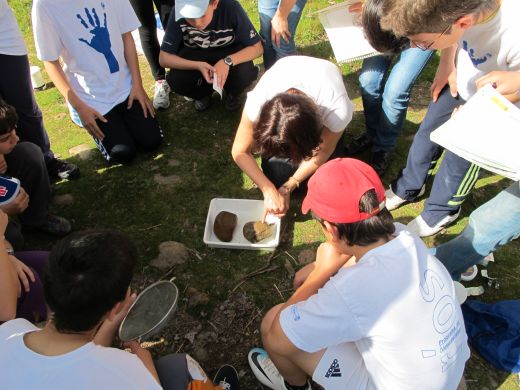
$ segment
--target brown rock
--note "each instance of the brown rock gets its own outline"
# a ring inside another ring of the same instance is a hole
[[[77,155],[81,160],[86,160],[90,159],[94,149],[89,145],[87,144],[81,144],[69,149],[69,152],[72,157],[73,156]]]
[[[201,304],[205,304],[209,302],[209,298],[207,294],[203,292],[201,292],[196,289],[192,287],[189,287],[186,291],[186,295],[188,299],[188,307],[193,307]]]
[[[174,185],[180,182],[181,182],[181,180],[180,176],[176,175],[162,176],[164,175],[159,174],[155,174],[154,176],[154,180],[157,184],[164,185]]]
[[[224,242],[229,242],[233,239],[233,234],[237,224],[237,215],[226,211],[222,211],[217,215],[215,219],[213,228],[214,232],[218,239]]]
[[[253,222],[248,222],[244,225],[243,232],[244,237],[249,241],[253,243],[257,243],[271,237],[274,233],[276,228],[276,224],[271,224],[263,223],[260,221],[251,221]]]
[[[182,264],[187,260],[189,256],[189,252],[188,248],[181,243],[173,241],[168,241],[160,244],[159,247],[159,253],[158,257],[150,262],[150,265],[161,270],[167,271],[168,270],[175,265]]]
[[[70,205],[74,203],[74,198],[72,194],[63,194],[61,195],[55,195],[53,198],[53,203],[57,205]]]
[[[306,250],[301,251],[298,256],[298,261],[301,265],[305,265],[315,260],[315,253],[314,251],[309,249],[304,249]]]

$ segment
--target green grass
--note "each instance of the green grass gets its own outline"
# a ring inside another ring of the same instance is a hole
[[[164,144],[157,153],[140,156],[132,165],[108,167],[96,150],[88,162],[70,156],[69,149],[80,144],[95,146],[88,134],[70,122],[65,101],[54,87],[37,93],[37,99],[43,112],[53,150],[62,157],[79,165],[83,174],[78,181],[56,183],[55,194],[73,194],[74,204],[66,206],[53,206],[55,212],[72,220],[75,229],[98,228],[115,228],[126,232],[137,245],[141,257],[136,277],[150,281],[162,275],[146,264],[158,254],[158,245],[164,241],[179,241],[201,254],[201,259],[193,258],[185,264],[176,268],[175,273],[181,292],[191,286],[208,293],[210,300],[207,306],[185,309],[200,323],[225,299],[241,277],[265,264],[270,254],[262,252],[210,249],[201,242],[209,200],[216,197],[261,199],[261,194],[233,162],[230,154],[231,146],[240,115],[225,112],[215,97],[212,108],[204,114],[195,113],[192,104],[173,96],[171,108],[157,115],[166,136]],[[239,289],[252,297],[259,308],[265,310],[281,300],[273,284],[281,290],[285,298],[289,297],[291,284],[283,265],[305,249],[315,249],[323,238],[319,226],[299,211],[299,201],[293,201],[289,216],[284,220],[286,234],[272,262],[280,268],[247,281]],[[428,93],[438,59],[434,58],[416,83],[405,127],[389,170],[383,179],[387,184],[405,163],[408,149],[414,133],[423,117],[429,100]],[[482,300],[489,301],[518,298],[520,291],[518,280],[520,276],[520,243],[514,242],[494,253],[498,263],[490,267],[490,274],[500,278],[502,289],[487,291]],[[296,38],[301,53],[333,60],[332,52],[317,18],[311,13],[330,4],[325,0],[309,1],[304,12]],[[508,181],[494,175],[483,175],[473,192],[463,206],[462,217],[443,234],[424,240],[431,246],[452,238],[464,228],[469,213],[507,185]],[[497,371],[474,353],[465,371],[469,389],[517,389],[516,376]],[[356,107],[354,118],[346,133],[346,142],[363,131],[364,121],[357,79],[360,63],[342,66],[345,82]],[[30,22],[30,0],[10,0],[29,48],[31,64],[43,65],[36,59]],[[404,206],[393,214],[397,220],[407,222],[417,215],[423,206],[422,202]],[[153,179],[154,174],[177,175],[182,179],[180,183],[170,187],[157,185]],[[145,88],[151,93],[153,82],[145,58],[140,59]],[[47,237],[28,236],[28,246],[35,248],[50,247]],[[257,27],[256,1],[242,0],[242,4]],[[180,342],[172,340],[172,350],[177,350]],[[168,164],[172,158],[180,162],[178,166]],[[252,345],[243,345],[244,356]],[[481,281],[477,280],[470,285],[478,285]],[[204,367],[212,364],[202,361]]]

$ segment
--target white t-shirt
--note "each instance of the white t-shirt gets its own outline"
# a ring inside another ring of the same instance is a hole
[[[25,319],[16,319],[7,322],[0,326],[0,369],[1,387],[5,389],[83,389],[87,390],[96,389],[161,389],[161,387],[136,356],[122,350],[98,346],[91,342],[67,354],[56,356],[46,356],[38,354],[25,346],[23,338],[24,333],[40,330]]]
[[[7,0],[0,0],[0,54],[18,56],[27,55],[27,50],[19,27],[12,11],[7,3]]]
[[[276,95],[292,88],[300,90],[313,100],[318,107],[322,117],[323,125],[333,132],[339,132],[343,131],[352,118],[354,107],[348,96],[339,68],[331,62],[321,59],[304,56],[288,56],[277,61],[261,78],[253,90],[248,93],[244,110],[247,116],[252,122],[257,122],[262,106]]]
[[[54,61],[61,57],[64,63],[64,71],[73,89],[84,102],[104,115],[128,97],[132,84],[131,75],[125,59],[122,35],[139,27],[139,22],[128,0],[84,0],[80,1],[62,0],[35,0],[33,4],[32,15],[36,48],[39,59],[43,61]]]
[[[465,32],[459,43],[459,49],[457,61],[457,84],[459,95],[467,101],[476,91],[475,81],[480,77],[494,70],[513,71],[520,71],[520,25],[519,21],[520,9],[520,0],[502,0],[502,4],[497,14],[488,22],[476,25]]]
[[[288,307],[281,312],[280,320],[283,331],[294,345],[304,351],[313,352],[346,342],[354,342],[361,355],[375,388],[380,389],[455,389],[461,379],[466,361],[470,354],[461,310],[456,297],[452,280],[444,267],[428,250],[424,243],[401,224],[396,224],[396,237],[389,242],[366,253],[355,266],[342,269],[333,277],[314,295],[307,300]]]

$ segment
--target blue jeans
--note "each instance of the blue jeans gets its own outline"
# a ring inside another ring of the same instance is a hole
[[[280,41],[280,47],[277,47],[275,43],[271,41],[271,21],[275,14],[280,4],[280,0],[258,0],[258,10],[260,18],[260,32],[263,42],[264,50],[263,57],[265,69],[269,69],[278,59],[290,55],[296,54],[296,46],[294,40],[296,29],[300,19],[302,12],[307,0],[297,0],[290,12],[288,16],[288,26],[291,36],[288,42],[281,38]]]
[[[433,249],[435,255],[446,267],[454,280],[459,280],[462,272],[477,263],[494,250],[516,238],[520,235],[520,182],[515,182],[509,187],[471,213],[468,225],[461,234],[452,240]]]
[[[364,59],[359,79],[363,102],[366,128],[366,132],[373,141],[373,151],[384,151],[389,152],[393,150],[405,121],[411,89],[415,81],[427,63],[433,51],[425,51],[415,48],[408,48],[403,50],[388,76],[388,79],[384,82],[392,61],[392,56],[380,55]]]

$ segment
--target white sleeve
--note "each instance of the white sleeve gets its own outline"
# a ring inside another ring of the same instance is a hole
[[[323,118],[323,124],[332,132],[337,133],[343,131],[352,119],[354,109],[354,105],[346,94],[339,97],[331,106]]]
[[[330,280],[322,289],[305,301],[299,302],[284,309],[280,315],[280,324],[285,334],[297,348],[310,353],[315,352],[330,346],[337,345],[343,342],[358,340],[365,337],[355,317]]]
[[[129,0],[119,0],[119,13],[118,11],[119,19],[119,24],[121,33],[123,34],[127,32],[130,32],[140,27],[140,23],[135,13],[135,12],[130,3]]]
[[[33,3],[32,12],[32,20],[37,57],[42,61],[53,61],[58,60],[62,49],[62,45],[60,37],[55,27],[54,22],[47,12],[41,0],[37,0]]]

